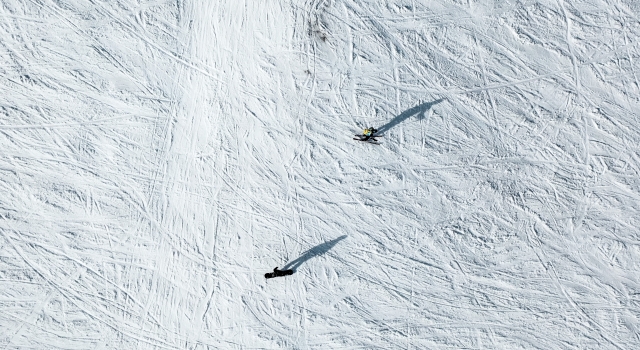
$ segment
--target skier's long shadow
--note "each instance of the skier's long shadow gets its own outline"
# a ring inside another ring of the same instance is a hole
[[[323,254],[327,252],[337,244],[338,242],[347,237],[347,234],[327,242],[323,243],[312,248],[303,253],[300,257],[286,264],[283,268],[283,270],[291,269],[295,272],[298,267],[308,260],[312,258]]]
[[[394,118],[386,124],[380,127],[378,130],[379,134],[389,130],[393,127],[399,124],[414,115],[419,114],[418,120],[424,119],[424,113],[430,109],[433,106],[445,100],[442,98],[431,102],[424,103],[417,106],[409,109],[403,112],[399,115]]]

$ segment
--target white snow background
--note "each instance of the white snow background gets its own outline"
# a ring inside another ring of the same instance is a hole
[[[81,0],[2,0],[0,10],[0,349],[640,349],[640,2],[635,0],[195,0],[187,1]],[[353,135],[370,125],[382,129],[381,146],[352,141]],[[285,265],[297,267],[294,275],[265,281],[263,273]]]

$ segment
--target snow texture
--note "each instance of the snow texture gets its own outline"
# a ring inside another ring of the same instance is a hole
[[[0,349],[638,349],[640,341],[640,2],[634,0],[218,0],[2,0],[0,12]],[[351,140],[366,126],[378,127],[385,135],[379,147]],[[292,276],[267,280],[262,277],[276,266],[296,268]]]

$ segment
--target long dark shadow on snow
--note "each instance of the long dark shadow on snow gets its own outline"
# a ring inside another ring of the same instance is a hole
[[[424,119],[424,113],[430,109],[433,106],[445,100],[442,98],[431,102],[424,103],[417,106],[409,109],[403,112],[399,115],[394,118],[386,124],[380,127],[378,130],[379,134],[389,130],[393,127],[399,124],[412,116],[416,115],[416,114],[420,115],[418,120]]]
[[[347,237],[347,234],[327,242],[323,243],[312,248],[303,253],[300,257],[288,263],[282,268],[283,270],[290,269],[295,271],[298,267],[308,260],[314,257],[321,255],[325,253],[335,246],[338,242]]]

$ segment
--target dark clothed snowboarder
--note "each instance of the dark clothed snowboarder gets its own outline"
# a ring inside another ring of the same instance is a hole
[[[268,279],[271,278],[284,276],[291,275],[293,274],[293,270],[278,270],[278,267],[274,268],[274,269],[272,273],[267,273],[263,276]]]

